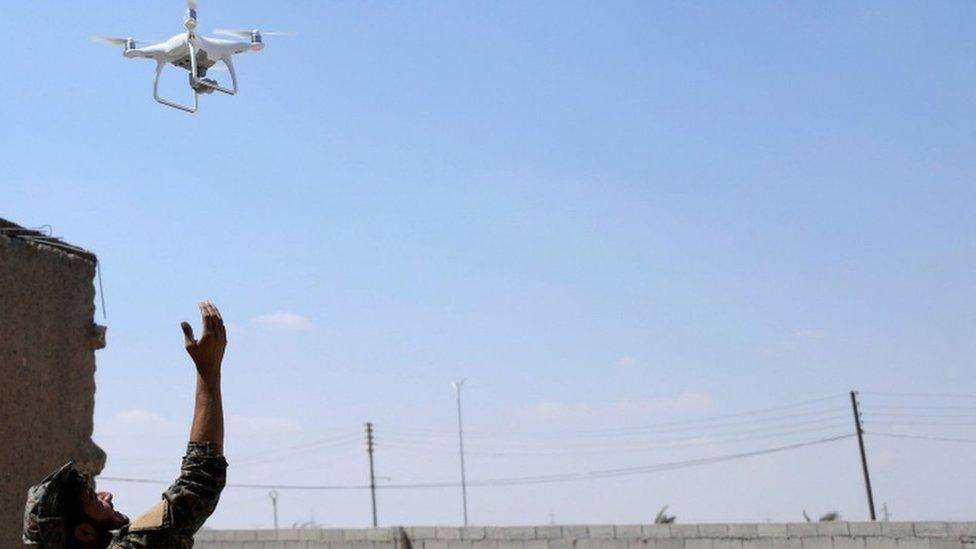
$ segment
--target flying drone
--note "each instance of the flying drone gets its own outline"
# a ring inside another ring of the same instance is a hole
[[[249,51],[257,52],[264,48],[263,36],[289,34],[278,32],[262,32],[258,30],[243,30],[217,29],[213,33],[238,39],[209,38],[197,34],[197,10],[196,0],[187,0],[187,9],[183,24],[186,30],[165,41],[156,43],[128,38],[94,36],[91,40],[124,48],[123,55],[127,58],[147,58],[155,60],[156,66],[153,93],[156,101],[170,107],[193,113],[197,111],[199,94],[211,94],[215,91],[234,96],[238,90],[238,83],[231,56]],[[161,73],[168,63],[189,71],[189,83],[193,96],[192,105],[183,104],[160,96],[158,90]],[[231,88],[222,87],[216,80],[206,77],[208,69],[213,68],[221,62],[229,72],[232,84]]]

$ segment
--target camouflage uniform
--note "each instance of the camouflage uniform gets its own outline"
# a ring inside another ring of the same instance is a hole
[[[214,510],[225,483],[227,463],[213,443],[190,442],[183,460],[180,477],[162,494],[161,501],[118,532],[109,545],[109,549],[187,549],[193,547],[193,536]],[[61,537],[69,535],[64,529],[63,521],[56,517],[47,518],[44,513],[61,504],[43,500],[59,500],[58,490],[48,488],[64,478],[66,466],[29,491],[27,509],[25,513],[24,541],[30,546],[48,549],[67,547],[59,544]]]

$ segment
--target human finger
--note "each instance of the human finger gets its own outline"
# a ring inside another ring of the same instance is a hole
[[[203,328],[203,333],[211,333],[213,330],[212,322],[211,322],[209,309],[208,305],[206,301],[200,301],[199,306]]]
[[[196,341],[194,337],[192,326],[188,322],[184,321],[180,323],[184,335],[185,345],[188,347],[195,345]]]

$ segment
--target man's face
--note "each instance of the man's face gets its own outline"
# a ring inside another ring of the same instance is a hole
[[[90,485],[85,487],[82,493],[82,508],[84,512],[93,523],[100,528],[107,530],[114,530],[126,525],[129,521],[128,517],[121,513],[115,510],[112,501],[112,494],[109,492],[96,492]]]

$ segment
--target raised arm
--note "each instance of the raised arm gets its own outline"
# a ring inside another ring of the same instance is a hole
[[[203,325],[203,330],[199,340],[195,339],[192,327],[185,321],[181,324],[185,339],[185,346],[196,367],[197,373],[194,415],[190,433],[190,442],[213,442],[218,452],[222,452],[224,432],[221,390],[221,365],[227,341],[225,328],[220,313],[212,303],[208,301],[199,304]]]
[[[181,324],[185,339],[185,346],[196,367],[196,393],[194,414],[187,451],[182,461],[180,476],[162,495],[161,501],[131,523],[125,536],[128,544],[119,547],[191,547],[194,535],[214,511],[226,481],[227,462],[223,456],[223,415],[221,393],[221,365],[226,345],[226,333],[220,313],[211,302],[203,302],[199,305],[204,327],[199,340],[195,339],[193,330],[187,321]]]

